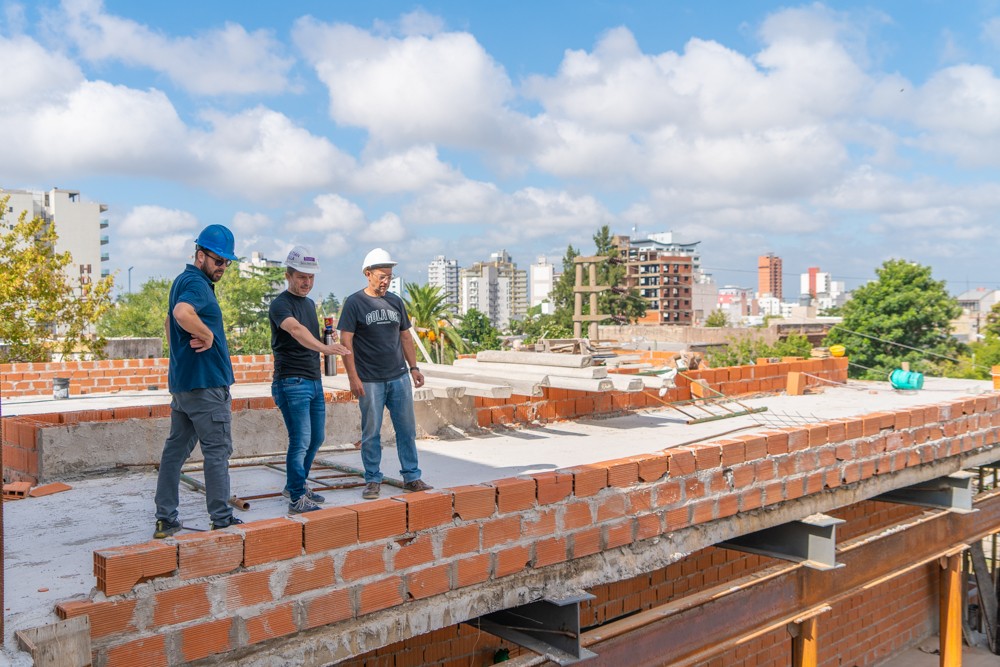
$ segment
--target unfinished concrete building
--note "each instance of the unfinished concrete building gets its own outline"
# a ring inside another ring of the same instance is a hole
[[[366,502],[340,478],[322,478],[333,490],[327,509],[287,518],[280,498],[251,499],[242,526],[152,541],[152,472],[169,420],[165,359],[2,366],[4,479],[35,485],[68,480],[73,490],[5,504],[5,653],[12,664],[31,664],[14,635],[66,623],[95,665],[438,665],[541,664],[758,666],[879,664],[921,641],[936,636],[943,665],[962,664],[962,631],[995,641],[995,616],[992,553],[980,547],[1000,530],[1000,500],[992,467],[1000,458],[1000,397],[987,382],[930,379],[921,391],[895,391],[886,383],[847,382],[847,360],[830,358],[691,371],[669,388],[649,377],[581,368],[520,374],[496,367],[472,380],[471,364],[440,371],[417,396],[421,466],[437,489]],[[281,421],[267,392],[269,357],[235,358],[234,427],[234,492],[247,496],[280,489],[280,476],[269,486],[261,463],[282,449]],[[349,470],[357,461],[358,412],[340,377],[329,379],[327,472]],[[203,500],[192,490],[181,513],[187,527],[205,526]],[[42,400],[54,377],[71,377],[70,400]]]

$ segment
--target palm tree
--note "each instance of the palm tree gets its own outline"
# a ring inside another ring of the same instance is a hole
[[[427,285],[420,286],[415,283],[405,283],[406,296],[404,300],[411,322],[420,339],[426,342],[431,359],[427,360],[433,363],[450,363],[457,354],[464,351],[465,345],[451,320],[454,304],[447,302],[447,298],[439,286]]]

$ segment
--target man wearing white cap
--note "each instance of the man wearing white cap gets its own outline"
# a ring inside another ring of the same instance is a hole
[[[367,286],[346,298],[339,323],[343,342],[353,352],[344,361],[353,395],[358,399],[362,421],[362,437],[361,446],[366,485],[362,496],[365,500],[378,498],[383,477],[380,468],[382,451],[380,433],[384,410],[388,410],[396,435],[396,445],[405,491],[423,491],[433,488],[422,480],[415,441],[416,432],[412,387],[422,387],[425,379],[416,364],[415,349],[411,334],[411,325],[402,298],[388,291],[396,263],[385,249],[377,248],[367,254],[361,268],[367,280]]]
[[[307,296],[313,288],[315,275],[320,270],[318,261],[308,249],[297,245],[289,253],[285,262],[287,289],[272,301],[269,311],[274,368],[272,395],[283,417],[289,436],[289,442],[286,460],[286,484],[282,494],[289,498],[289,513],[300,513],[316,510],[325,499],[307,487],[306,482],[316,453],[324,441],[326,410],[321,375],[320,353],[331,355],[350,355],[349,349],[339,344],[326,344],[322,341],[315,303]]]

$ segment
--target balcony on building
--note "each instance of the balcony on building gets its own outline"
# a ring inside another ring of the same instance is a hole
[[[108,245],[109,243],[109,236],[107,235],[101,235],[100,238],[100,245]]]
[[[106,253],[102,253],[100,258],[102,262],[106,262],[110,260],[109,254],[105,252]]]
[[[100,229],[107,229],[110,225],[109,220],[107,219],[101,219],[100,222]]]

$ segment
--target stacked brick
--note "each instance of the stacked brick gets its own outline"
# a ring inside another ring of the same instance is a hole
[[[7,398],[22,396],[51,395],[55,378],[68,378],[70,382],[70,395],[79,395],[123,391],[139,391],[151,388],[166,389],[168,360],[164,358],[128,359],[34,363],[0,364],[0,393]],[[245,355],[231,357],[237,384],[270,382],[273,374],[272,355]]]
[[[788,373],[793,371],[803,373],[807,387],[847,381],[848,358],[815,359],[688,371],[674,381],[677,387],[660,396],[658,390],[652,389],[632,393],[618,392],[597,393],[544,387],[541,397],[515,395],[505,399],[476,397],[475,402],[477,422],[480,427],[490,428],[578,418],[584,416],[621,414],[632,410],[663,407],[666,403],[690,400],[692,396],[690,386],[692,381],[704,380],[711,389],[727,396],[743,396],[752,394],[781,392],[786,389]]]
[[[450,489],[417,493],[351,506],[326,509],[298,517],[255,522],[224,533],[193,534],[152,544],[101,549],[94,554],[98,593],[90,600],[59,604],[61,617],[90,613],[95,650],[106,665],[131,664],[119,658],[142,651],[148,665],[176,664],[341,622],[471,586],[499,580],[663,536],[745,512],[751,512],[907,468],[996,447],[1000,433],[1000,396],[992,394],[933,405],[873,414],[671,448],[661,452]]]

